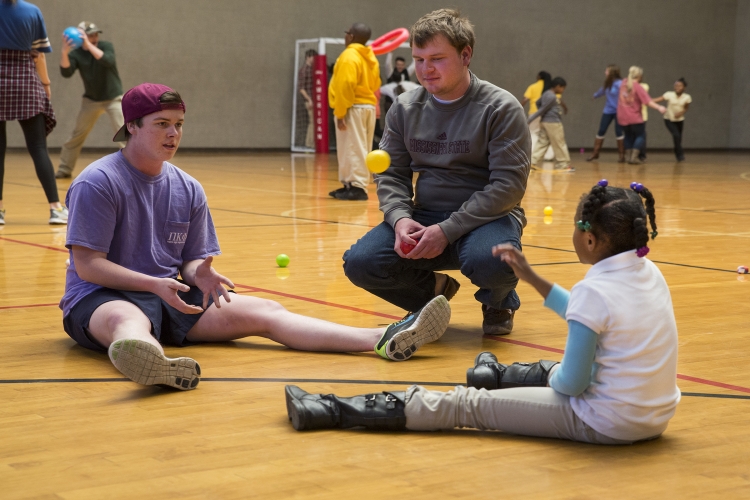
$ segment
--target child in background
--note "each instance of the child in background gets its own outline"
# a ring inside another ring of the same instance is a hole
[[[641,112],[643,119],[644,126],[643,137],[643,145],[639,153],[638,158],[642,163],[645,163],[647,159],[647,133],[648,109],[648,105],[641,105]],[[636,80],[648,94],[650,90],[650,85],[644,82],[643,81],[643,74],[641,74]]]
[[[551,75],[545,71],[540,71],[537,76],[537,81],[533,84],[529,85],[525,92],[521,101],[521,105],[524,106],[529,102],[529,107],[528,116],[533,115],[537,110],[536,102],[542,95],[546,91],[551,87]],[[540,131],[540,119],[538,118],[529,123],[529,130],[531,134],[532,142],[532,152],[537,142]],[[554,158],[554,154],[552,148],[548,148],[545,154],[545,159],[550,159]]]
[[[662,97],[655,98],[653,102],[659,102],[666,101],[667,105],[667,111],[664,116],[665,125],[673,137],[674,145],[674,152],[678,162],[682,162],[685,160],[682,145],[681,146],[684,121],[684,116],[687,111],[692,100],[691,96],[684,92],[687,85],[684,78],[679,78],[674,85],[674,91],[665,92]]]
[[[651,238],[656,236],[654,198],[648,189],[635,182],[630,190],[610,187],[604,179],[583,196],[576,212],[573,243],[580,262],[594,265],[570,293],[535,274],[520,251],[509,245],[496,246],[492,253],[510,265],[519,278],[530,283],[545,299],[545,304],[568,321],[568,337],[562,363],[547,361],[503,365],[489,352],[480,353],[467,374],[467,387],[459,386],[449,392],[434,391],[414,385],[405,392],[389,392],[344,398],[333,395],[310,394],[295,386],[285,387],[288,416],[297,430],[363,427],[374,430],[446,430],[465,427],[539,437],[547,437],[601,444],[629,444],[658,437],[665,431],[681,397],[676,382],[678,336],[669,289],[658,267],[644,257],[648,252],[649,232],[646,221],[650,218]]]
[[[565,79],[556,76],[551,83],[551,88],[543,93],[537,104],[538,110],[528,118],[528,124],[539,118],[541,118],[539,138],[532,151],[532,169],[542,160],[547,149],[551,144],[555,157],[555,168],[574,172],[575,170],[570,163],[570,157],[564,135],[564,131],[562,123],[562,113],[567,111],[558,99],[558,95],[562,95],[567,85]]]
[[[617,112],[617,121],[623,128],[625,136],[625,157],[627,162],[631,164],[640,164],[644,163],[639,157],[641,152],[645,147],[645,125],[642,108],[644,105],[657,110],[663,114],[667,109],[654,102],[639,82],[642,77],[643,72],[642,68],[635,66],[630,66],[628,76],[621,84]]]
[[[591,156],[586,159],[586,161],[592,161],[599,158],[599,154],[603,144],[605,135],[611,122],[615,121],[615,131],[619,157],[617,162],[624,163],[624,135],[621,126],[617,123],[616,116],[620,85],[622,80],[620,74],[620,70],[617,65],[611,64],[605,70],[605,80],[603,85],[593,96],[594,99],[604,96],[606,96],[605,106],[604,107],[599,129],[596,136],[594,148]]]

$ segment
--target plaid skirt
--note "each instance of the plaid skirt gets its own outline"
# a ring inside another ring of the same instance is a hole
[[[54,112],[36,71],[36,67],[30,51],[24,51],[0,49],[0,121],[7,121],[24,120],[42,113],[45,118],[46,134],[50,135],[56,124],[56,120]]]

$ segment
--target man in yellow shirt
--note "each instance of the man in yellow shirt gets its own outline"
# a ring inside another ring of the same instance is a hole
[[[339,178],[344,187],[329,193],[332,197],[342,200],[368,200],[367,187],[370,181],[370,174],[365,163],[366,155],[371,151],[376,118],[376,107],[377,100],[375,93],[381,85],[379,64],[371,48],[365,45],[371,36],[371,29],[363,23],[355,23],[346,31],[345,40],[346,48],[336,61],[328,91],[329,104],[334,112],[336,123],[337,154],[339,166]]]

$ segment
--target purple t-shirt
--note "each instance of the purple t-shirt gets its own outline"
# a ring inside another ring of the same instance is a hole
[[[85,296],[103,287],[83,280],[77,275],[72,249],[75,245],[106,253],[108,260],[131,270],[151,276],[176,278],[183,263],[221,253],[204,191],[198,181],[168,162],[164,162],[162,172],[156,176],[146,175],[130,165],[120,151],[104,157],[88,166],[70,186],[65,200],[69,211],[66,247],[70,249],[71,264],[67,271],[65,293],[60,303],[64,316]]]

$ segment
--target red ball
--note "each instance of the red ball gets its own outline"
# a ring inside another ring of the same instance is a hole
[[[407,255],[408,254],[414,249],[416,245],[413,245],[406,242],[402,241],[400,245],[400,248],[403,254]],[[417,242],[420,240],[416,240]]]

